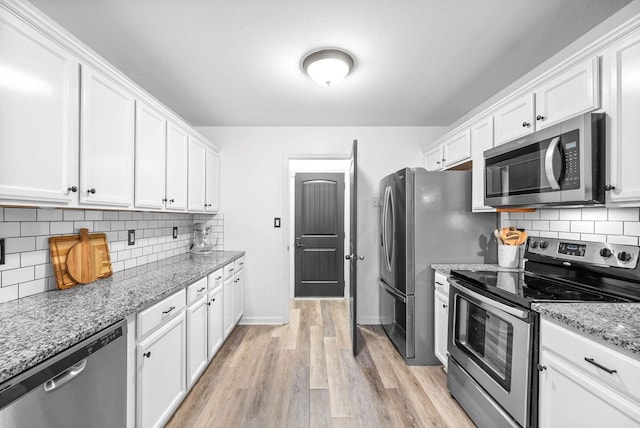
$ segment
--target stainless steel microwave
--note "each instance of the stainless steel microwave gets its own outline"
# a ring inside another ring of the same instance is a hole
[[[602,113],[588,113],[565,121],[488,150],[484,152],[485,168],[485,205],[496,207],[513,207],[576,206],[605,204],[605,129],[606,115]]]

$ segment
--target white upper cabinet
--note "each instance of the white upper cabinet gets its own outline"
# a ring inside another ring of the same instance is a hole
[[[79,84],[79,64],[73,55],[0,7],[0,161],[0,199],[24,202],[33,202],[65,206],[76,201],[78,184]]]
[[[443,144],[438,145],[433,147],[424,152],[425,168],[428,171],[435,171],[443,169]]]
[[[200,141],[197,137],[190,135],[188,149],[188,210],[194,212],[204,212],[205,208],[205,182],[206,160],[206,147],[204,142]]]
[[[640,202],[640,169],[638,163],[640,156],[640,32],[635,32],[610,47],[604,58],[604,69],[608,77],[606,81],[606,88],[608,95],[606,110],[609,116],[609,133],[607,161],[608,166],[607,197],[607,203],[630,205],[637,206]]]
[[[472,209],[474,212],[483,211],[496,211],[491,207],[485,206],[484,202],[485,184],[485,165],[483,152],[493,147],[493,117],[489,116],[471,125],[470,129],[471,137],[473,171],[472,172]]]
[[[135,151],[135,206],[140,208],[163,209],[165,202],[165,164],[166,122],[165,117],[154,109],[139,101],[136,104]]]
[[[599,75],[599,58],[595,57],[570,69],[535,90],[536,131],[583,113],[600,108]]]
[[[452,135],[443,142],[443,156],[442,160],[445,169],[446,168],[461,162],[470,159],[471,155],[471,148],[470,131],[468,128]]]
[[[205,205],[206,203],[205,211],[210,212],[217,212],[219,209],[219,156],[218,152],[207,146],[206,151],[205,192]]]
[[[81,130],[80,185],[79,189],[80,202],[84,204],[131,207],[133,200],[134,148],[134,96],[127,90],[101,73],[83,65],[82,67]]]
[[[183,211],[187,209],[187,188],[188,166],[188,133],[181,127],[169,121],[167,127],[166,167],[166,199],[165,203],[166,209]]]
[[[524,96],[503,106],[494,112],[494,120],[495,142],[496,146],[522,136],[527,135],[534,131],[534,94],[531,93]]]

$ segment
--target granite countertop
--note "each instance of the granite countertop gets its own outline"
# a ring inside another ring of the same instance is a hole
[[[520,270],[516,268],[505,268],[500,266],[496,264],[432,264],[431,267],[436,271],[445,275],[449,275],[452,270],[462,270],[485,271],[509,271],[516,272]]]
[[[196,255],[186,254],[115,273],[111,277],[68,289],[47,292],[0,304],[0,383],[51,357],[103,329],[151,305],[165,297],[205,276],[245,253],[224,251],[206,255]]]
[[[560,322],[612,345],[620,348],[633,354],[635,358],[640,359],[640,303],[533,303],[531,308],[543,316]]]

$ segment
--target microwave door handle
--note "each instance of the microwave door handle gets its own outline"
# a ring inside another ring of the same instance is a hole
[[[545,154],[545,161],[544,163],[546,176],[553,190],[560,190],[560,184],[558,180],[554,175],[553,166],[553,161],[556,150],[560,141],[560,137],[553,138],[548,147]]]

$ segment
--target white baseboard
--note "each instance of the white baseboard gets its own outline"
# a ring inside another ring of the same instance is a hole
[[[377,325],[381,324],[381,321],[379,316],[370,316],[368,317],[360,317],[358,320],[358,324],[365,325]]]
[[[238,323],[241,325],[283,325],[284,323],[282,317],[249,317],[243,316]]]

